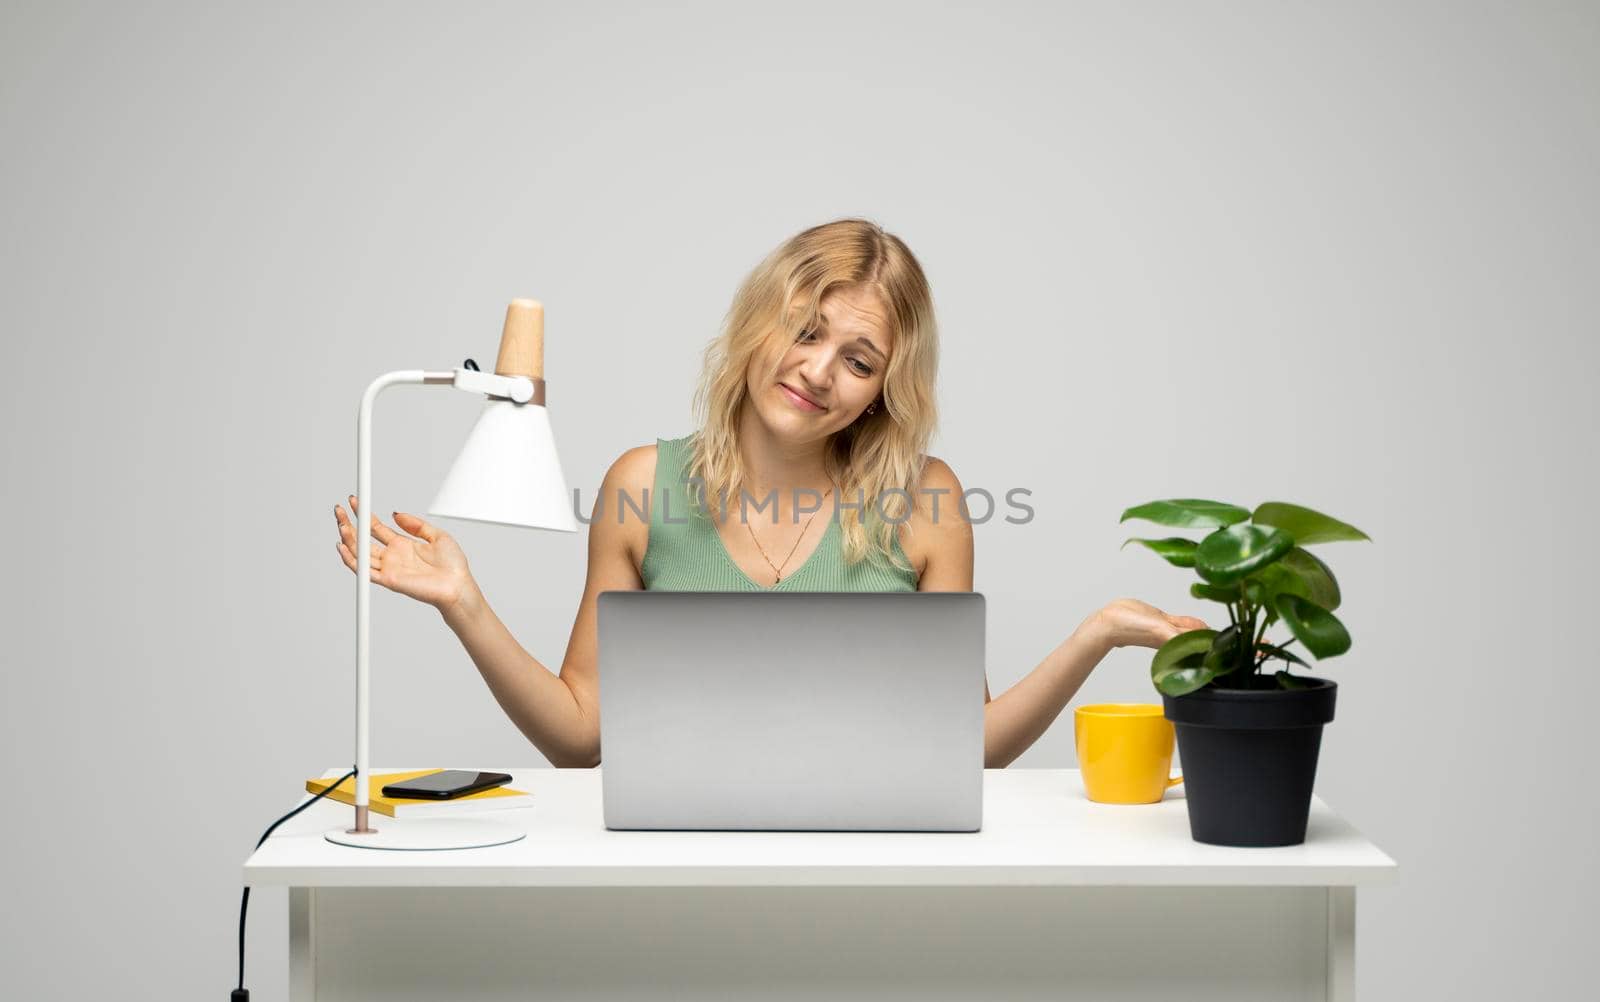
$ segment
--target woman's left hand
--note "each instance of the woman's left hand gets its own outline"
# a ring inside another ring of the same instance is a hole
[[[1147,603],[1132,598],[1121,598],[1112,602],[1092,615],[1084,626],[1101,639],[1109,649],[1134,646],[1158,649],[1174,636],[1188,631],[1209,628],[1204,621],[1194,617],[1170,615]]]

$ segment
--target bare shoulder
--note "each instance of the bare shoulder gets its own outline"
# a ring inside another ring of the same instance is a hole
[[[930,535],[947,536],[951,533],[970,535],[970,525],[964,516],[961,503],[963,487],[953,469],[942,459],[930,455],[926,460],[919,484],[916,511],[911,521],[914,528],[926,527]]]
[[[913,514],[901,526],[899,531],[901,547],[925,584],[940,584],[942,590],[954,590],[963,577],[970,579],[972,559],[972,532],[961,506],[963,487],[950,465],[938,457],[927,456],[919,481]]]
[[[929,455],[926,459],[919,486],[922,491],[950,490],[959,495],[961,485],[952,468],[944,460]]]
[[[591,516],[590,530],[592,543],[603,546],[618,546],[623,548],[636,567],[641,562],[648,543],[649,520],[637,516],[638,511],[649,512],[649,491],[653,483],[657,457],[657,446],[653,443],[625,450],[609,467],[603,479]]]
[[[657,445],[653,443],[625,450],[608,469],[605,479],[609,485],[637,492],[652,485],[657,458]]]

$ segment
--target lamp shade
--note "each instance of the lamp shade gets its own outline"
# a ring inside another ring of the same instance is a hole
[[[577,530],[546,407],[533,403],[519,404],[507,399],[488,399],[463,447],[430,506],[430,515],[524,527],[573,532]]]

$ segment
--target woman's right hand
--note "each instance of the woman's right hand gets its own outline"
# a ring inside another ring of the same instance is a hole
[[[371,551],[371,580],[391,590],[429,604],[443,611],[458,602],[472,582],[465,554],[449,534],[413,515],[396,512],[393,519],[403,532],[397,532],[374,517],[370,519],[370,530],[374,540]],[[347,516],[342,505],[334,507],[340,535],[338,551],[346,566],[354,573],[358,570],[353,516],[358,510],[358,499],[352,495],[349,499],[352,515]]]

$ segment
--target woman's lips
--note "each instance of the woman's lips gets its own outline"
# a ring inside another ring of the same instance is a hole
[[[780,388],[793,404],[803,410],[812,412],[821,411],[826,409],[798,393],[785,384],[779,383]]]

